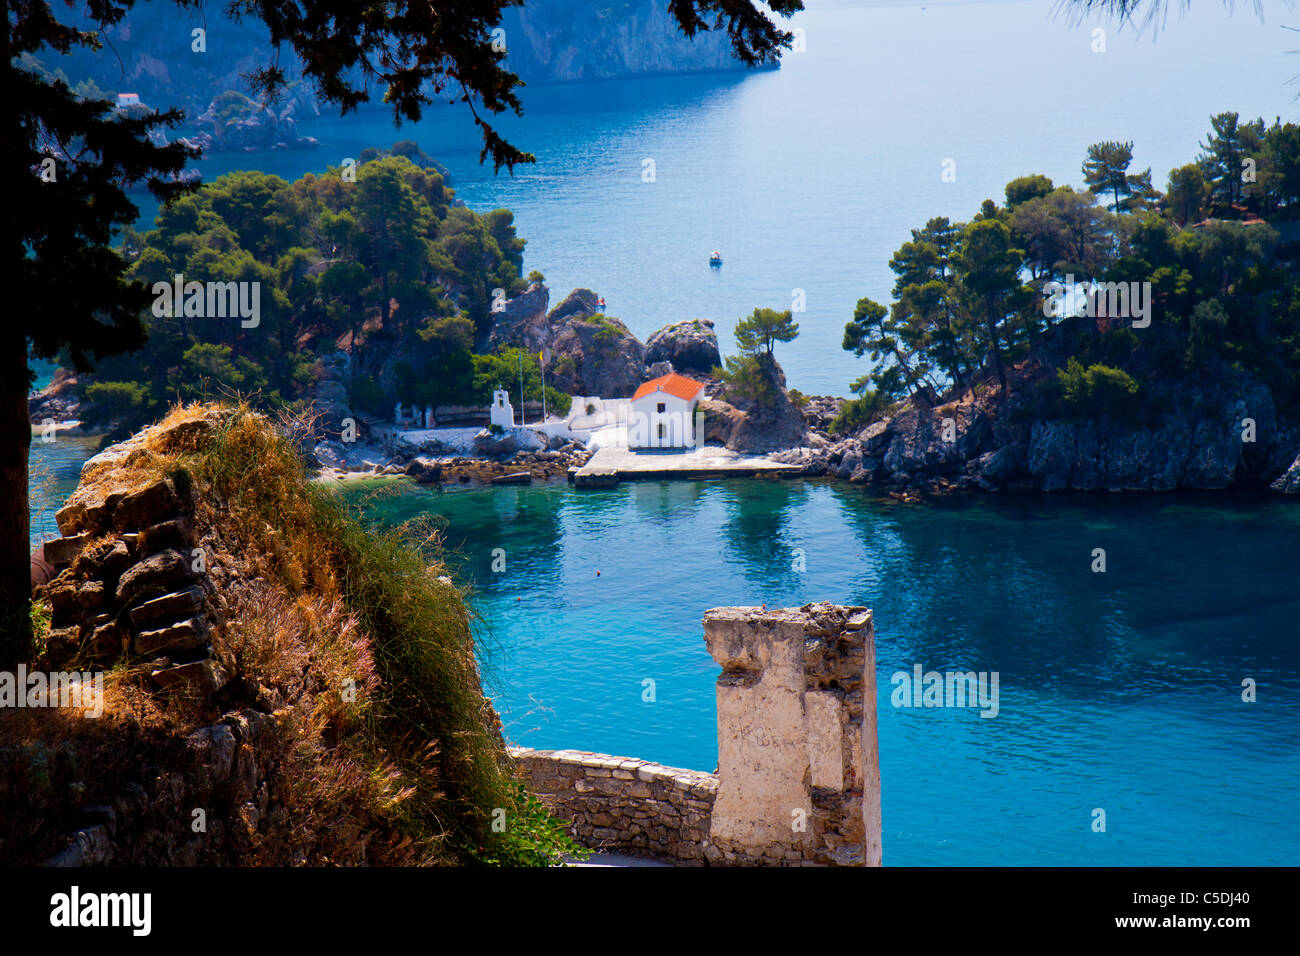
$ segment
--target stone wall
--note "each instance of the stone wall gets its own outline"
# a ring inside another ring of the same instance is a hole
[[[281,760],[280,718],[248,707],[225,714],[219,723],[200,727],[183,738],[187,753],[175,755],[169,768],[154,765],[141,768],[139,780],[127,782],[115,796],[76,809],[79,826],[67,833],[66,845],[43,863],[47,866],[66,867],[101,865],[153,866],[168,865],[218,865],[245,859],[250,847],[264,838],[268,827],[287,827],[288,813],[277,801],[275,774]],[[53,750],[37,742],[21,748],[0,746],[0,792],[12,798],[17,790],[32,808],[51,807],[66,815],[69,793],[85,791],[97,770],[80,759],[76,747],[67,741]]]
[[[49,602],[52,609],[50,642],[56,653],[69,655],[79,649],[86,659],[108,665],[126,655],[154,663],[151,674],[156,686],[192,696],[206,696],[220,689],[230,678],[212,654],[212,636],[222,620],[214,587],[206,570],[207,554],[196,537],[192,491],[186,475],[158,476],[120,488],[109,482],[86,482],[106,470],[146,457],[146,441],[183,446],[209,434],[214,424],[201,418],[148,430],[91,458],[82,468],[82,483],[55,517],[62,537],[45,543],[43,553],[58,575],[35,594]]]
[[[719,766],[716,774],[672,768],[633,759],[575,751],[514,750],[523,777],[544,802],[569,823],[576,839],[586,846],[650,856],[686,864],[727,865],[881,865],[880,787],[875,706],[875,657],[871,611],[822,603],[793,609],[715,608],[704,615],[704,638],[709,651],[722,668],[717,684]]]
[[[582,845],[675,861],[684,865],[702,865],[718,778],[712,774],[669,767],[641,760],[572,750],[553,751],[512,748],[512,753],[531,790],[559,816],[571,823],[571,832]]]

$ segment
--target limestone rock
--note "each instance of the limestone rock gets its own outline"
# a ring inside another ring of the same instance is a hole
[[[477,434],[474,438],[474,449],[477,454],[497,458],[508,458],[516,452],[518,446],[514,435],[508,432],[502,435],[496,435],[485,429]]]
[[[195,650],[204,646],[209,639],[211,630],[206,620],[201,617],[193,617],[163,628],[141,632],[134,638],[134,649],[137,654],[148,656],[171,652]]]
[[[690,319],[666,326],[651,335],[646,344],[646,360],[649,364],[664,361],[671,363],[674,370],[684,374],[711,375],[714,369],[722,365],[717,336],[712,319]]]
[[[551,380],[556,387],[571,394],[596,395],[609,398],[629,397],[646,378],[645,348],[620,320],[597,313],[592,315],[576,314],[565,319],[554,331],[551,345],[552,353]]]
[[[549,303],[549,289],[544,283],[532,282],[524,292],[504,302],[502,310],[492,313],[492,323],[487,342],[488,349],[493,351],[501,345],[520,346],[534,352],[540,350],[547,341],[547,311]]]
[[[601,308],[598,295],[590,289],[578,288],[571,292],[546,315],[546,325],[552,329],[567,320],[574,317],[590,317],[600,312]]]
[[[355,418],[351,409],[348,388],[351,377],[352,356],[341,350],[324,355],[318,359],[313,369],[313,381],[309,388],[307,397],[319,419],[316,424],[327,435],[337,436],[342,433],[344,419]]]
[[[142,630],[154,627],[163,622],[172,621],[193,615],[203,607],[204,602],[203,591],[196,586],[181,591],[175,592],[147,601],[131,610],[130,615],[131,624]]]
[[[188,550],[193,540],[194,530],[192,522],[187,518],[179,517],[150,526],[143,531],[139,540],[139,547],[143,553],[150,554],[169,548]]]
[[[68,565],[81,552],[92,537],[89,532],[82,533],[49,541],[44,544],[44,559],[56,568]]]
[[[221,783],[229,779],[234,765],[236,746],[236,738],[231,728],[223,723],[200,728],[187,736],[186,743],[197,752],[201,761],[207,766],[215,783]]]
[[[201,660],[194,662],[164,667],[152,672],[151,677],[164,690],[182,689],[191,693],[206,695],[214,693],[229,682],[229,676],[221,666],[212,660]]]
[[[407,463],[403,473],[413,478],[420,484],[432,484],[441,481],[442,469],[439,464],[418,457]]]
[[[1271,483],[1270,487],[1273,491],[1284,494],[1300,494],[1300,454],[1283,475]]]

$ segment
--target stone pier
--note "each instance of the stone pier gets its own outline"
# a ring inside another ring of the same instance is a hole
[[[722,669],[716,685],[719,765],[715,774],[663,767],[628,758],[570,751],[515,750],[520,774],[584,845],[672,860],[680,865],[881,865],[880,786],[875,703],[875,656],[871,611],[823,603],[788,609],[725,607],[706,611],[703,624],[706,647]]]

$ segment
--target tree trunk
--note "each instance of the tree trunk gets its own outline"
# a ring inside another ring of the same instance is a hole
[[[1007,399],[1007,381],[1004,367],[1000,353],[1000,344],[991,307],[987,319],[987,327],[995,366],[998,376],[1003,400]]]
[[[27,341],[18,322],[10,322],[3,333],[4,345],[0,349],[2,368],[0,372],[0,500],[3,504],[0,508],[0,667],[6,668],[25,658],[29,650],[30,630],[29,616],[31,587],[28,486],[28,455],[31,439],[27,400]]]

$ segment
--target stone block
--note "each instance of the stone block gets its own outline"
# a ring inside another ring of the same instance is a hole
[[[112,508],[112,526],[117,532],[139,531],[175,516],[180,510],[180,503],[170,483],[163,478],[141,489],[123,497]]]
[[[209,640],[211,629],[205,618],[194,617],[176,623],[165,628],[140,632],[134,639],[134,653],[142,655],[151,656],[167,652],[195,650],[205,645]]]
[[[164,667],[152,672],[150,677],[163,689],[202,695],[210,695],[226,685],[229,681],[229,676],[219,664],[210,660],[202,660],[189,663]]]
[[[194,537],[194,526],[188,518],[178,517],[149,526],[140,534],[139,545],[143,553],[150,554],[169,548],[175,548],[187,552],[192,545]]]
[[[58,538],[47,542],[43,545],[45,560],[57,569],[69,565],[84,549],[93,536],[90,532],[84,532],[70,536]]]
[[[130,612],[131,623],[138,628],[147,629],[164,622],[172,621],[192,616],[202,608],[204,601],[203,590],[197,586],[171,593],[142,603]]]
[[[229,778],[234,763],[236,740],[229,726],[218,724],[200,728],[187,736],[186,741],[197,753],[200,759],[208,769],[215,783],[222,783]]]
[[[129,605],[143,598],[149,598],[175,590],[182,585],[188,585],[196,576],[189,561],[174,549],[168,549],[145,559],[124,572],[118,581],[116,597],[119,604]]]

